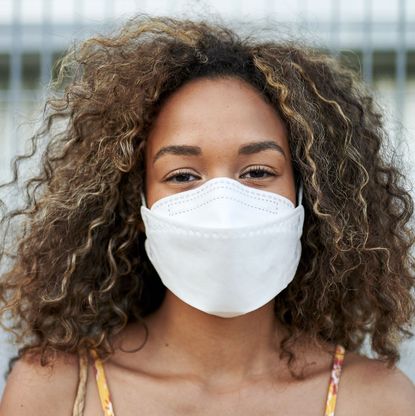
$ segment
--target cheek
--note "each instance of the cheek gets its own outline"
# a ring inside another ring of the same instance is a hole
[[[296,206],[296,194],[295,183],[293,175],[291,170],[287,170],[279,179],[275,184],[270,190],[283,196],[287,198]]]
[[[152,208],[150,207],[161,197],[158,197],[157,188],[156,190],[154,186],[149,185],[148,187],[147,185],[146,199],[146,203],[148,208]]]
[[[170,193],[165,190],[162,185],[154,182],[149,182],[149,185],[147,186],[146,199],[147,207],[150,209],[154,203],[163,198],[171,194],[171,191]]]
[[[150,207],[154,198],[153,196],[154,192],[155,185],[154,183],[154,179],[151,171],[147,170],[145,174],[145,194],[147,207]]]

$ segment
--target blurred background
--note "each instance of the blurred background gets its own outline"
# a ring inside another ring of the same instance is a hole
[[[10,162],[15,155],[27,149],[27,141],[41,121],[41,114],[49,83],[56,74],[55,64],[69,46],[93,34],[110,32],[116,29],[127,19],[140,12],[151,14],[202,19],[218,18],[243,32],[247,28],[270,26],[277,30],[280,37],[295,37],[337,56],[347,65],[355,69],[373,91],[376,99],[385,116],[386,130],[407,159],[409,169],[408,176],[415,179],[415,172],[412,154],[415,150],[415,43],[415,1],[403,0],[209,0],[202,1],[162,0],[0,0],[0,183],[11,177]],[[415,340],[402,344],[402,358],[398,365],[415,383]],[[0,396],[4,386],[4,373],[9,358],[15,350],[7,341],[7,335],[0,330]]]

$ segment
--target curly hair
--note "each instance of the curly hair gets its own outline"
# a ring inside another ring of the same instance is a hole
[[[401,163],[384,129],[382,117],[371,96],[354,72],[323,52],[297,41],[260,40],[251,35],[242,36],[222,23],[141,14],[128,21],[116,34],[96,36],[74,46],[61,61],[57,89],[46,102],[42,126],[31,139],[31,151],[14,159],[12,181],[1,186],[5,188],[19,182],[21,162],[41,153],[40,172],[25,182],[26,198],[23,207],[4,210],[0,223],[4,230],[0,257],[6,268],[0,280],[0,312],[5,330],[13,334],[19,350],[8,366],[28,351],[37,351],[44,366],[49,352],[74,352],[93,347],[104,360],[114,352],[112,337],[132,322],[141,322],[149,333],[143,318],[157,309],[163,300],[166,290],[144,251],[145,236],[139,209],[145,178],[144,150],[149,131],[161,107],[170,94],[192,79],[236,77],[255,87],[280,115],[287,128],[295,178],[303,181],[305,218],[302,240],[302,256],[293,282],[275,298],[275,316],[289,330],[280,345],[282,357],[287,357],[289,369],[296,359],[292,346],[305,333],[318,343],[342,343],[348,351],[360,351],[366,338],[370,337],[372,351],[391,366],[400,358],[398,347],[403,338],[413,336],[410,327],[415,308],[413,296],[415,260],[410,251],[415,239],[410,223],[414,208]]]

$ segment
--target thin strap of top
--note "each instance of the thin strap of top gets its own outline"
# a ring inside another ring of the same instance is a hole
[[[101,360],[98,356],[95,350],[91,349],[91,354],[94,360],[94,372],[103,411],[105,416],[115,416],[111,400],[111,398],[106,379],[103,364]]]
[[[82,416],[84,411],[85,400],[87,379],[88,373],[88,351],[81,351],[79,354],[79,377],[78,382],[77,391],[74,404],[72,414],[72,416]]]
[[[331,372],[324,416],[334,416],[335,414],[336,399],[338,393],[340,377],[345,354],[345,349],[342,345],[338,344],[335,351]],[[95,350],[91,350],[91,354],[94,359],[95,376],[103,411],[105,416],[115,416],[107,383],[105,375],[103,363],[98,356]]]
[[[330,378],[329,387],[327,396],[325,412],[324,416],[334,416],[335,414],[336,401],[339,388],[340,377],[345,354],[345,349],[342,345],[338,344],[335,351],[331,373]]]

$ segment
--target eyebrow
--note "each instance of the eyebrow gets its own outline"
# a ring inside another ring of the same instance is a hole
[[[171,145],[169,146],[163,147],[158,150],[153,159],[153,165],[161,156],[168,154],[188,156],[198,156],[202,155],[202,150],[199,146],[183,145]],[[238,150],[238,155],[248,155],[258,153],[262,151],[269,150],[274,150],[282,154],[286,158],[285,152],[282,147],[273,141],[260,141],[258,142],[251,142],[240,146]]]

